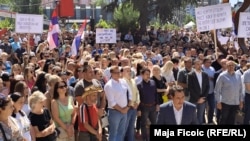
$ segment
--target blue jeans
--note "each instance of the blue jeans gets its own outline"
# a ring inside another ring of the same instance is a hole
[[[207,99],[209,109],[208,112],[208,123],[212,123],[213,122],[213,118],[215,109],[215,98],[214,93],[210,93],[212,94],[208,94]]]
[[[203,124],[204,122],[204,116],[206,104],[206,102],[205,102],[201,104],[196,104],[197,110],[197,117],[199,124]]]
[[[109,130],[109,139],[107,140],[112,141],[123,141],[124,139],[125,134],[126,130],[126,126],[127,118],[127,114],[122,114],[122,113],[118,111],[113,109],[109,109],[108,114]]]
[[[144,141],[149,141],[149,135],[147,134],[147,130],[148,130],[146,126],[147,126],[147,119],[149,119],[151,123],[152,124],[156,124],[156,118],[157,114],[156,110],[156,106],[141,106],[141,129],[143,140]]]
[[[135,134],[134,136],[135,130],[135,124],[137,112],[137,109],[130,108],[128,112],[127,118],[127,122],[126,125],[127,125],[125,137],[125,141],[135,141]]]
[[[245,109],[244,123],[244,124],[249,125],[250,123],[250,94],[245,93],[245,107],[244,111]]]

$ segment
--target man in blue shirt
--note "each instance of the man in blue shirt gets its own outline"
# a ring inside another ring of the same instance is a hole
[[[143,80],[137,85],[139,92],[140,96],[140,100],[141,102],[139,107],[139,111],[141,111],[141,126],[142,136],[144,141],[149,141],[149,137],[147,134],[147,127],[146,129],[147,121],[148,117],[152,125],[156,123],[156,117],[157,113],[159,110],[159,100],[156,86],[155,81],[150,79],[150,71],[148,68],[144,68],[141,72]]]

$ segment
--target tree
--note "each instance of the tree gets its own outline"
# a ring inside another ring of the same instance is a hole
[[[42,12],[41,7],[40,3],[41,5],[41,0],[6,0],[4,1],[9,1],[9,2],[11,6],[12,11],[20,13],[29,14],[41,14]]]
[[[120,5],[120,6],[115,9],[114,14],[114,22],[120,30],[122,33],[127,32],[130,30],[132,31],[136,29],[137,22],[139,18],[140,14],[138,10],[136,10],[131,2],[127,2]]]
[[[103,6],[107,5],[107,2],[104,0],[93,0],[92,4],[96,5],[97,6]]]
[[[187,13],[184,20],[184,24],[186,24],[190,22],[191,21],[195,23],[195,19],[192,15],[188,14]]]
[[[6,28],[11,29],[15,26],[11,23],[11,19],[7,18],[5,18],[5,19],[0,21],[0,28]]]
[[[150,20],[149,15],[152,17],[159,14],[160,21],[163,23],[168,21],[172,21],[174,11],[180,9],[180,7],[186,6],[188,4],[196,4],[197,0],[166,0],[123,0],[126,2],[130,2],[134,4],[134,8],[138,10],[140,12],[139,23],[141,30],[144,31],[146,30],[146,27]],[[114,0],[114,1],[104,7],[107,11],[114,11],[115,8],[119,6],[119,2],[118,0]]]

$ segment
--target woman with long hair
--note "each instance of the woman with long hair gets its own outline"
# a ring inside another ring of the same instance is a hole
[[[73,97],[68,95],[67,90],[67,85],[65,81],[59,81],[58,83],[57,81],[54,88],[53,99],[51,103],[51,111],[53,119],[55,122],[56,127],[60,130],[60,133],[58,137],[57,136],[57,141],[74,141],[74,125],[76,118],[77,111],[76,111],[73,99]]]
[[[172,61],[167,61],[161,69],[161,75],[165,78],[167,83],[172,82],[176,81],[175,80],[174,75],[172,70],[173,70],[174,65]]]
[[[161,69],[158,65],[154,65],[152,69],[152,75],[151,79],[155,81],[157,89],[157,93],[159,98],[160,105],[161,104],[168,101],[168,100],[166,96],[168,92],[167,85],[165,77],[164,78],[161,74]]]
[[[27,114],[25,115],[29,115],[31,109],[30,108],[28,104],[28,98],[30,94],[30,91],[27,85],[24,81],[20,81],[16,83],[14,88],[14,92],[17,92],[21,94],[24,98],[24,105],[23,103],[22,110]]]
[[[55,64],[55,61],[52,59],[46,59],[45,63],[43,67],[43,71],[47,73],[52,74],[52,69]]]
[[[3,95],[5,94],[0,94],[0,127],[1,131],[0,138],[5,141],[25,141],[24,137],[21,134],[21,132],[19,128],[18,124],[15,119],[11,116],[13,112],[13,103],[10,97]]]
[[[25,67],[24,72],[24,80],[25,82],[29,88],[31,90],[34,85],[36,80],[35,75],[34,69],[31,67]]]
[[[14,104],[13,103],[14,109],[12,115],[13,118],[15,118],[19,126],[20,130],[21,131],[23,136],[27,141],[31,141],[32,140],[31,136],[30,127],[30,122],[26,114],[22,109],[23,106],[25,101],[25,97],[20,94],[21,93],[16,92],[12,94],[11,93],[10,97],[12,100]]]
[[[45,77],[45,73],[43,71],[41,74],[40,72],[37,76],[35,83],[33,87],[35,87],[36,86],[39,91],[43,93],[45,93],[47,90],[47,81]]]
[[[22,74],[22,70],[20,65],[18,64],[14,64],[12,67],[11,76],[12,74],[13,78],[17,75],[21,75]]]
[[[51,102],[53,98],[55,84],[62,79],[57,75],[52,75],[48,74],[48,80],[47,78],[48,84],[48,88],[45,94],[46,98],[47,98],[46,101],[45,107],[50,111],[51,111]],[[46,76],[45,77],[46,79]]]

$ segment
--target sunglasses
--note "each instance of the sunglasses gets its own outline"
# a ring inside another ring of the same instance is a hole
[[[58,88],[62,89],[68,87],[65,85],[61,86],[58,86]]]

